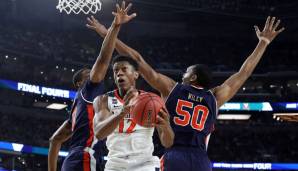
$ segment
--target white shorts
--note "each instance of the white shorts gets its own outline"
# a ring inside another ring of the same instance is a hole
[[[154,156],[150,156],[150,157],[143,158],[137,157],[118,158],[112,158],[108,159],[107,163],[106,163],[104,171],[154,171],[159,170],[160,166],[160,161],[158,157]]]

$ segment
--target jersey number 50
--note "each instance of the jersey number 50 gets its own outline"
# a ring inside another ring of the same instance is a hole
[[[200,105],[193,106],[193,103],[191,102],[179,99],[178,100],[176,108],[176,113],[180,116],[178,117],[174,117],[174,122],[176,125],[185,126],[189,125],[190,124],[192,128],[198,130],[198,131],[202,131],[204,129],[205,123],[207,119],[209,112],[208,108],[206,106]],[[193,113],[191,115],[189,111],[185,110],[185,108],[189,108],[192,109]],[[200,114],[202,114],[202,115],[199,121],[198,120]]]

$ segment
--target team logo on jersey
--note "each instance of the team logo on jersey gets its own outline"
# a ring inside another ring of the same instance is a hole
[[[118,103],[117,99],[112,99],[112,104],[117,104]]]

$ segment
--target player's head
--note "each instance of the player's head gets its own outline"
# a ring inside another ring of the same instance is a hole
[[[139,76],[138,69],[138,65],[136,61],[129,57],[125,56],[118,55],[113,59],[112,63],[114,79],[115,83],[119,89],[125,91],[129,90],[133,85],[134,87]]]
[[[73,78],[73,82],[74,86],[78,89],[81,88],[81,87],[85,81],[89,78],[90,74],[90,69],[86,68],[83,68],[79,70],[74,73]]]
[[[196,65],[189,66],[186,71],[183,75],[182,82],[183,80],[183,84],[187,84],[192,85],[199,86],[207,89],[210,88],[210,85],[212,81],[212,73],[210,69],[205,65],[200,64],[196,64]]]

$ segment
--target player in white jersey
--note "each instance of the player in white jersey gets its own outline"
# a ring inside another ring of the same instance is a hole
[[[105,94],[96,98],[93,103],[95,112],[94,123],[94,132],[97,138],[101,140],[107,138],[106,144],[109,151],[108,160],[105,166],[105,171],[154,171],[159,170],[160,165],[159,158],[152,155],[154,149],[152,137],[153,136],[154,128],[147,128],[139,126],[132,122],[129,113],[130,101],[143,92],[135,89],[136,81],[139,76],[137,63],[129,57],[123,56],[118,56],[112,61],[113,68],[114,80],[117,86],[117,90]],[[173,144],[174,134],[169,122],[169,117],[165,110],[161,110],[157,118],[156,128],[159,134],[162,145],[167,148]],[[115,19],[122,20],[128,20],[127,10],[125,9],[125,5],[123,2],[121,9],[118,5]],[[92,24],[88,26],[92,29]],[[126,22],[120,21],[121,24]],[[120,14],[120,18],[116,16]]]
[[[137,66],[136,62],[129,57],[119,56],[114,59],[113,64],[114,79],[118,89],[107,93],[103,96],[99,96],[94,102],[95,115],[94,122],[94,130],[97,138],[102,139],[107,138],[106,144],[109,151],[108,156],[108,160],[105,166],[105,171],[154,171],[159,170],[160,165],[159,158],[152,155],[154,149],[152,137],[153,136],[154,128],[146,128],[135,124],[132,120],[129,113],[130,101],[135,98],[139,94],[144,92],[135,90],[135,84],[139,74],[136,70]],[[157,129],[162,145],[167,148],[173,144],[174,134],[170,126],[168,114],[162,109],[157,118],[158,120]]]

